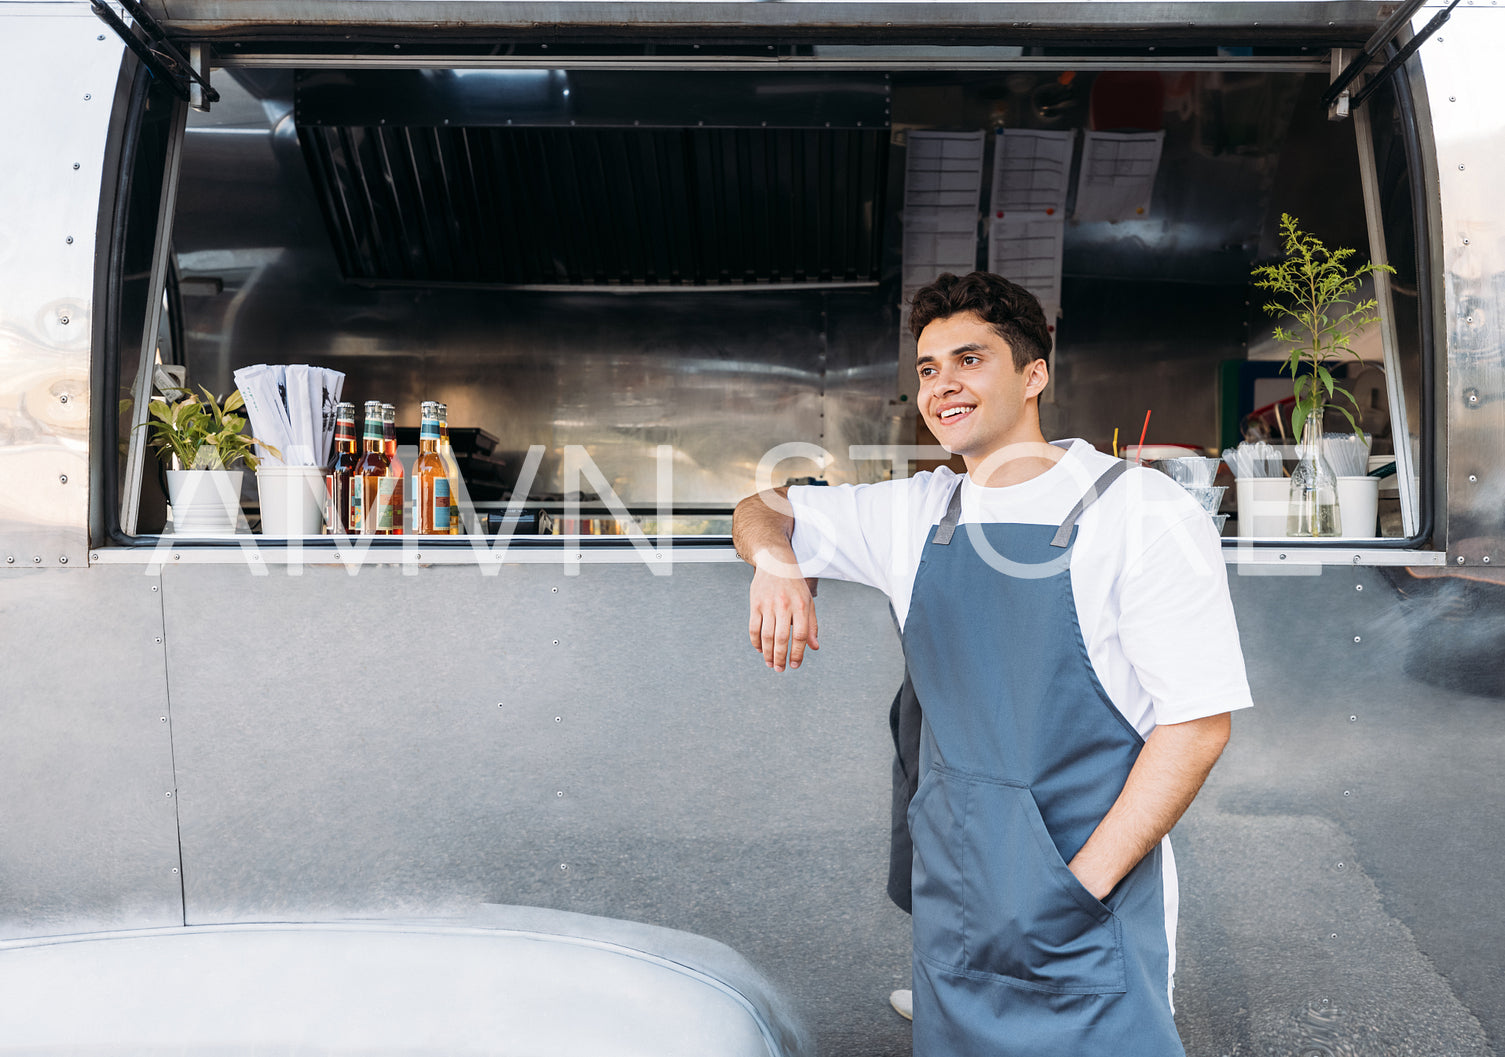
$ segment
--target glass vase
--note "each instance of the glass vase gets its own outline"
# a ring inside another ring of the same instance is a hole
[[[1337,537],[1341,532],[1336,476],[1322,454],[1322,413],[1320,408],[1310,411],[1306,418],[1298,447],[1298,462],[1290,478],[1287,537]]]

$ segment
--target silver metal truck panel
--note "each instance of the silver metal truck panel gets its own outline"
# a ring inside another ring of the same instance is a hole
[[[87,564],[87,518],[89,506],[90,352],[93,333],[96,231],[107,139],[123,45],[82,5],[45,4],[29,15],[24,4],[2,4],[5,33],[0,35],[0,61],[10,85],[24,86],[25,104],[18,90],[0,117],[6,162],[0,166],[0,422],[0,560],[6,568]]]

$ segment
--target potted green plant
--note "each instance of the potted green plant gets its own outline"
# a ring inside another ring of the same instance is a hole
[[[234,414],[245,405],[238,389],[221,404],[202,386],[203,399],[186,389],[172,389],[180,398],[153,397],[148,406],[151,442],[165,466],[175,533],[226,534],[236,531],[243,471],[234,467],[242,463],[254,471],[258,461],[251,446],[261,442],[242,432],[246,424],[245,416]],[[262,445],[279,458],[281,454],[269,445]]]
[[[1298,219],[1282,213],[1280,225],[1284,256],[1280,261],[1252,269],[1253,286],[1273,296],[1262,308],[1269,316],[1293,319],[1293,327],[1275,326],[1274,338],[1291,349],[1281,369],[1292,376],[1295,404],[1291,420],[1300,448],[1300,461],[1292,474],[1287,534],[1294,536],[1336,536],[1341,534],[1336,478],[1321,454],[1324,413],[1330,407],[1339,412],[1362,442],[1366,439],[1353,414],[1361,409],[1353,395],[1334,379],[1331,368],[1348,356],[1363,362],[1351,346],[1355,331],[1378,320],[1376,299],[1358,299],[1361,279],[1379,270],[1394,272],[1393,268],[1368,262],[1350,271],[1350,260],[1356,251],[1346,248],[1328,249],[1320,239],[1302,230]]]

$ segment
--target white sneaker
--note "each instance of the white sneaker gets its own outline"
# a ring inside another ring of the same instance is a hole
[[[896,1012],[907,1020],[913,1021],[913,995],[911,989],[900,989],[892,992],[890,996],[890,1004]]]

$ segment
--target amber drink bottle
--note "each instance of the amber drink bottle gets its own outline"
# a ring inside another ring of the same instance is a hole
[[[404,530],[405,499],[404,492],[404,466],[397,454],[397,442],[395,430],[395,406],[383,403],[382,408],[383,438],[384,451],[388,459],[387,477],[390,483],[387,487],[392,488],[392,526],[389,534],[402,534]]]
[[[453,452],[448,432],[447,407],[446,403],[438,402],[435,406],[438,419],[440,436],[439,453],[445,464],[450,486],[451,507],[450,530],[451,534],[460,534],[464,532],[459,513],[459,502],[461,475],[457,460]]]
[[[449,534],[452,516],[450,483],[442,457],[439,452],[440,434],[437,406],[431,402],[423,402],[418,456],[413,468],[412,478],[415,495],[414,518],[415,531],[420,534]]]
[[[351,532],[358,534],[391,534],[392,523],[390,461],[385,453],[382,405],[376,401],[369,401],[364,404],[363,451],[352,472],[348,524]]]
[[[326,485],[328,493],[328,515],[325,520],[325,533],[343,535],[358,531],[349,525],[351,485],[353,471],[358,459],[355,426],[355,407],[353,403],[343,402],[337,404],[336,417],[335,449],[326,476]]]

